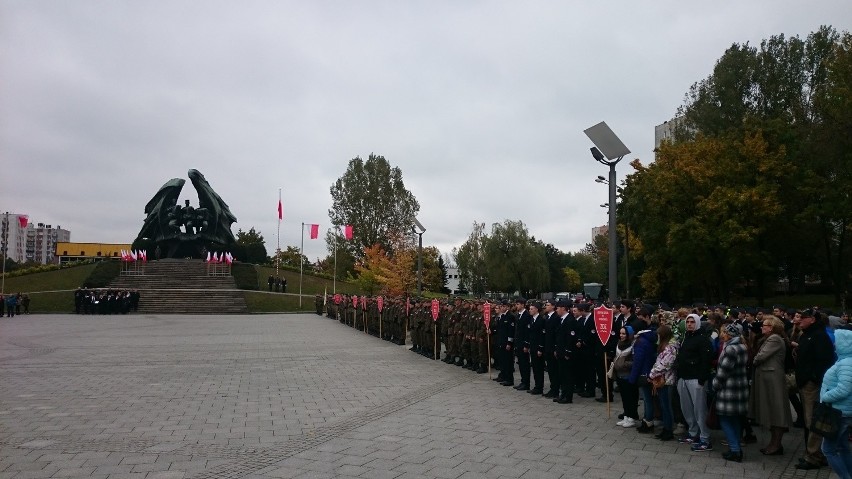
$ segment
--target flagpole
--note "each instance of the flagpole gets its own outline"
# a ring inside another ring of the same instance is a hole
[[[304,254],[303,256],[304,240],[304,222],[302,222],[301,235],[300,261],[300,270],[299,293],[299,308],[301,311],[302,305],[302,287],[303,265],[303,260]]]
[[[281,189],[279,187],[278,222],[277,240],[276,259],[275,263],[276,269],[276,278],[280,278],[279,272],[280,250],[280,229],[282,216]]]
[[[337,262],[337,251],[338,235],[339,229],[335,228],[334,237],[334,261],[333,284],[333,294],[336,294],[336,284]]]

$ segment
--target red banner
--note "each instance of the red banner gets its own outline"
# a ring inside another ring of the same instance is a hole
[[[484,317],[484,321],[486,329],[490,329],[491,315],[491,304],[486,302],[484,305],[483,314]]]
[[[597,334],[602,344],[605,346],[612,332],[612,326],[614,314],[613,310],[602,305],[599,307],[594,309],[594,318]]]
[[[433,321],[437,321],[439,314],[440,308],[440,304],[438,300],[434,298],[431,302],[431,312],[433,319]]]
[[[338,305],[341,303],[341,295],[339,294],[335,294],[334,297],[334,302],[337,306]]]
[[[377,301],[377,307],[379,312],[381,313],[383,309],[383,297],[381,296],[379,296],[376,301]]]
[[[310,227],[310,239],[317,239],[318,237],[319,228],[319,224],[311,224]]]

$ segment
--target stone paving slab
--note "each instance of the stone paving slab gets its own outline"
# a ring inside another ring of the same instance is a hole
[[[802,447],[801,429],[785,436],[786,457],[763,457],[754,445],[746,446],[744,463],[725,463],[718,451],[694,454],[686,448],[615,426],[616,418],[607,419],[604,405],[577,397],[573,405],[563,405],[495,384],[486,376],[431,360],[314,314],[253,316],[165,315],[103,316],[37,315],[0,320],[0,477],[12,479],[48,477],[178,479],[227,478],[519,478],[729,478],[830,477],[827,469],[805,473],[791,468]],[[722,433],[714,432],[717,446]]]

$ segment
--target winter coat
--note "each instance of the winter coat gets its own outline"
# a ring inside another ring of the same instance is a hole
[[[616,349],[616,356],[613,363],[613,374],[614,378],[625,378],[629,376],[632,370],[633,358],[633,342],[623,350],[619,345]]]
[[[709,338],[703,330],[700,329],[686,332],[675,362],[677,371],[678,377],[685,380],[696,379],[702,386],[711,376],[711,371],[713,355],[712,347]]]
[[[630,374],[627,381],[632,384],[636,384],[640,375],[648,376],[656,359],[656,342],[657,338],[656,331],[648,329],[639,332],[636,336],[633,346],[633,363]]]
[[[718,415],[735,416],[744,415],[748,412],[749,386],[747,375],[747,367],[748,357],[747,348],[742,342],[740,337],[735,337],[726,342],[719,359],[716,374],[712,381],[712,387],[716,394],[716,411]]]
[[[662,376],[665,378],[665,385],[670,386],[675,385],[677,377],[674,367],[673,367],[677,356],[680,345],[676,341],[672,340],[660,351],[652,368],[648,376],[650,380]]]
[[[814,382],[817,386],[821,384],[823,376],[828,368],[834,363],[834,347],[824,327],[818,324],[813,324],[805,329],[798,341],[799,345],[796,363],[796,383],[800,389],[808,382]]]
[[[839,329],[835,333],[835,343],[838,360],[833,366],[826,371],[820,393],[820,401],[825,402],[842,411],[844,417],[852,417],[852,331]]]
[[[788,391],[785,379],[785,367],[786,345],[784,339],[776,334],[771,334],[762,341],[753,361],[753,381],[750,402],[750,415],[758,423],[767,427],[774,426],[788,428],[792,426],[792,417],[787,399]]]

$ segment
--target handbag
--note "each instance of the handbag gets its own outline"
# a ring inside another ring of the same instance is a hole
[[[798,391],[796,381],[795,372],[789,372],[785,374],[785,382],[789,393],[790,392],[794,392]]]
[[[820,402],[814,408],[811,423],[809,429],[811,433],[815,433],[821,436],[831,438],[836,436],[839,432],[842,419],[842,412],[830,405],[832,404]]]
[[[716,399],[717,398],[713,397],[705,419],[705,423],[708,428],[713,430],[717,430],[721,429],[721,427],[717,412],[716,403]]]

